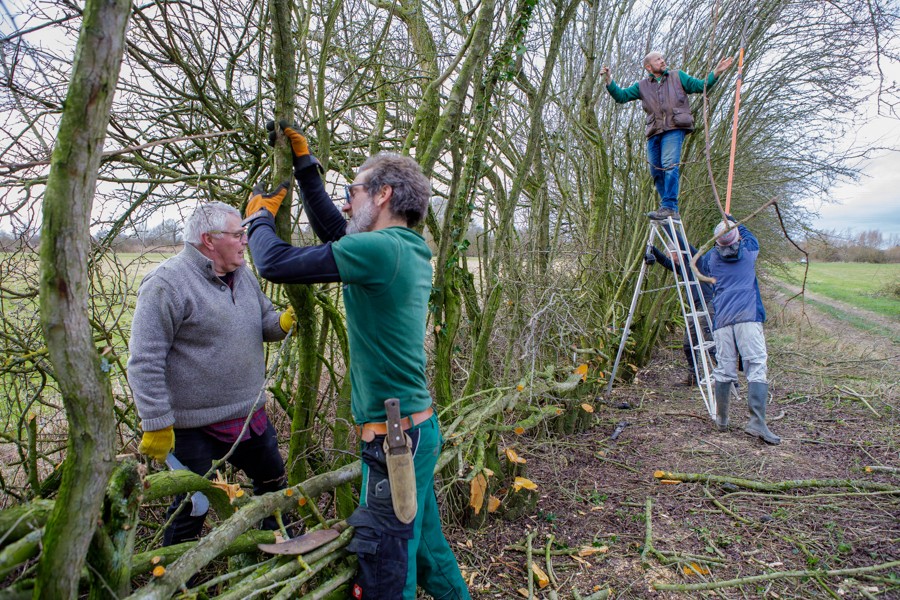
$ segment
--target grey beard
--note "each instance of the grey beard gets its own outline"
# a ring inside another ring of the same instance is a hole
[[[346,230],[346,234],[349,235],[371,231],[376,219],[375,208],[373,204],[367,204],[349,219]]]

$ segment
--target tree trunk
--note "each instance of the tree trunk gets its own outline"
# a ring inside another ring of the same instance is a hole
[[[115,442],[113,398],[94,345],[88,316],[87,295],[90,285],[87,268],[90,239],[89,220],[107,125],[124,49],[124,39],[131,3],[126,0],[87,0],[72,75],[49,172],[43,206],[43,226],[41,234],[41,323],[68,418],[68,442],[59,496],[45,530],[43,554],[38,567],[34,598],[75,598],[78,582],[114,463]]]

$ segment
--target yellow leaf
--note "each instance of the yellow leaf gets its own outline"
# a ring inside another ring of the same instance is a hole
[[[578,552],[578,556],[583,557],[591,556],[591,555],[599,553],[605,553],[609,551],[607,546],[594,547],[590,547],[582,547]]]
[[[524,477],[517,476],[514,481],[513,486],[514,490],[517,491],[521,490],[523,488],[529,490],[536,490],[537,486],[534,482]]]
[[[520,435],[524,434],[525,430],[523,427],[519,426],[518,426],[513,429],[515,434]]]
[[[594,410],[593,406],[588,403],[585,403],[581,404],[581,408],[586,412],[588,413],[592,413],[595,411]]]
[[[486,477],[489,477],[494,476],[494,472],[491,469],[487,468],[483,468],[482,472],[484,473]]]
[[[482,473],[478,473],[472,480],[470,483],[470,505],[473,509],[476,516],[480,511],[484,501],[484,496],[487,486],[487,481],[485,477]]]
[[[564,410],[560,408],[557,408],[555,413],[557,416],[563,414]]]
[[[529,597],[529,593],[527,589],[525,588],[518,588],[517,591],[520,595],[527,598]]]
[[[682,482],[680,480],[666,479],[660,479],[660,484],[675,485],[679,484]]]
[[[488,500],[488,513],[494,513],[498,509],[501,503],[500,499],[498,497],[491,495]]]
[[[536,582],[541,590],[549,584],[549,578],[545,572],[535,563],[532,563],[532,573]]]
[[[871,473],[872,471],[872,470],[871,466],[866,466],[865,468],[865,472],[867,473]]]
[[[695,562],[693,562],[688,565],[683,566],[683,572],[687,575],[707,575],[711,572],[709,570]]]
[[[154,577],[162,577],[166,572],[165,566],[159,565],[155,567],[154,568],[152,572],[152,573]]]
[[[524,464],[528,461],[521,457],[511,448],[506,448],[505,452],[507,459],[512,463]]]
[[[632,369],[632,371],[637,372],[638,368],[636,365],[630,363],[629,362],[628,367]]]
[[[575,369],[574,374],[581,375],[582,381],[586,381],[588,369],[588,364],[581,364]]]
[[[152,557],[150,561],[152,565],[157,565],[162,561],[162,557],[158,555]]]
[[[653,476],[658,479],[660,478],[664,478],[666,474],[666,472],[661,470],[658,470],[654,471]]]
[[[230,501],[231,501],[242,496],[243,492],[240,488],[240,484],[229,484],[217,469],[216,478],[212,481],[211,485],[224,491],[227,495]]]

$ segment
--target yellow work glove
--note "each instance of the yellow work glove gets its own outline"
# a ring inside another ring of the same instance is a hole
[[[295,312],[293,306],[289,306],[280,316],[279,321],[280,326],[285,333],[289,332],[293,328],[296,323],[296,317]]]
[[[285,197],[290,186],[290,180],[280,183],[272,192],[265,192],[265,186],[260,182],[254,187],[245,212],[245,217],[249,217],[264,208],[270,212],[273,216],[276,215]]]
[[[164,429],[155,431],[145,431],[138,448],[139,452],[152,458],[161,463],[165,461],[166,456],[174,449],[175,443],[174,430],[172,425]]]

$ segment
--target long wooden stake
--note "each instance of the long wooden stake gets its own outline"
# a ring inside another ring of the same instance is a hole
[[[742,71],[744,55],[743,43],[739,53],[735,98],[735,103],[733,117],[732,134],[728,178],[726,191],[725,212],[730,215],[730,206],[733,180],[738,124],[738,118],[740,102],[740,94],[742,82]]]

